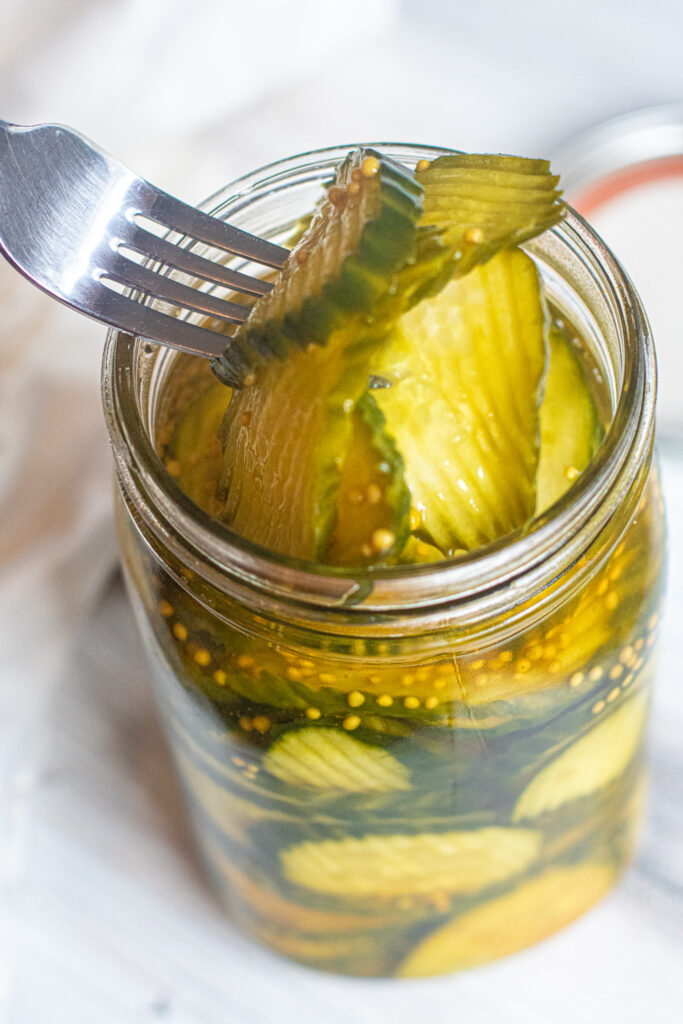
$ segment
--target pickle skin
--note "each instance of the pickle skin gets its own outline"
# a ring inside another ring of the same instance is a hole
[[[338,729],[323,727],[307,727],[288,731],[274,742],[264,756],[263,767],[282,782],[300,787],[345,792],[390,792],[411,789],[410,774],[405,766],[386,750],[363,742]]]
[[[338,483],[334,483],[318,507],[320,561],[325,564],[356,567],[360,565],[374,566],[393,563],[408,539],[410,495],[405,482],[403,460],[392,438],[387,434],[385,419],[370,390],[361,396],[354,409],[354,430]],[[329,546],[324,550],[324,538],[330,534]]]
[[[255,303],[246,322],[237,328],[221,356],[210,364],[220,380],[236,389],[251,381],[259,366],[275,357],[284,359],[292,348],[326,344],[332,332],[352,316],[365,317],[376,314],[376,307],[395,285],[397,272],[415,256],[416,228],[422,207],[422,190],[409,169],[369,149],[354,150],[340,166],[327,198],[317,210],[310,225],[287,258],[272,291]],[[362,169],[368,159],[376,161],[377,171],[372,175],[363,175]],[[351,185],[358,186],[352,194]]]

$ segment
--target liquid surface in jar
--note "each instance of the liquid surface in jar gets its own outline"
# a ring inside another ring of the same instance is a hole
[[[282,625],[257,616],[246,623],[220,594],[195,591],[190,575],[182,586],[159,566],[139,570],[157,650],[157,682],[167,714],[178,768],[195,815],[204,855],[233,912],[261,941],[305,964],[351,974],[419,976],[466,968],[514,952],[569,923],[606,893],[631,854],[643,799],[643,751],[662,589],[663,517],[656,472],[608,553],[567,597],[500,642],[471,643],[460,634],[440,653],[414,653],[400,639],[359,639],[351,651],[323,633],[305,643]],[[429,293],[397,308],[371,307],[390,343],[336,327],[323,342],[247,368],[251,383],[231,393],[203,361],[179,356],[168,382],[156,442],[169,472],[195,504],[267,547],[348,567],[436,561],[526,527],[569,488],[594,456],[610,417],[609,396],[587,345],[545,300],[537,272],[506,221],[507,242],[495,249],[493,226],[479,233],[451,216],[446,228],[455,234],[446,284],[439,254],[425,249],[401,279],[404,294],[430,279]],[[274,346],[288,296],[280,291],[244,343]],[[289,287],[310,288],[320,272],[313,252],[299,261],[310,277]],[[325,333],[328,309],[316,307],[311,330]],[[443,181],[438,181],[431,216],[442,217]],[[590,561],[589,553],[567,572],[581,577]],[[443,366],[443,349],[451,353],[455,370]],[[353,209],[340,248],[355,226]],[[354,202],[334,196],[335,210]]]

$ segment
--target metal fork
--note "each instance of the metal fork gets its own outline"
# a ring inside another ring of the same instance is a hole
[[[281,268],[288,251],[208,215],[154,187],[74,131],[59,125],[18,126],[0,120],[0,252],[31,282],[70,307],[110,326],[199,356],[216,357],[228,344],[226,335],[179,317],[183,311],[233,323],[245,321],[250,306],[226,300],[201,287],[220,285],[242,294],[259,296],[268,292],[273,285],[192,252],[192,242],[201,242],[227,253],[270,268]],[[168,274],[178,270],[194,279],[187,285]],[[140,293],[147,301],[142,304],[128,292]],[[159,301],[171,310],[158,309]]]

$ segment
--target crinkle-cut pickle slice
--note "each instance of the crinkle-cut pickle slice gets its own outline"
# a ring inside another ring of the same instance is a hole
[[[615,872],[611,865],[599,863],[586,863],[578,865],[554,868],[527,882],[523,883],[513,891],[481,905],[450,922],[427,936],[405,960],[397,973],[403,977],[417,977],[441,974],[468,968],[512,954],[548,936],[569,924],[602,898],[613,884]]]
[[[390,563],[400,551],[400,541],[387,552],[383,543],[395,532],[390,526],[380,525],[361,545],[368,553],[352,560],[341,544],[324,559],[334,522],[340,470],[352,430],[348,415],[366,385],[373,353],[382,348],[390,326],[411,305],[444,285],[462,255],[441,241],[441,227],[421,217],[422,190],[414,175],[399,165],[367,150],[350,154],[338,172],[336,182],[287,262],[271,293],[259,300],[215,367],[222,380],[237,386],[248,380],[256,382],[250,394],[233,399],[223,432],[224,457],[219,488],[220,517],[246,538],[282,553],[341,565]],[[460,200],[469,203],[472,189],[490,213],[502,188],[509,208],[506,230],[487,240],[479,255],[483,259],[530,231],[527,203],[533,204],[541,167],[526,179],[526,161],[514,161],[502,185],[495,158],[476,158],[472,164],[474,174]],[[454,547],[475,546],[529,519],[515,507],[515,497],[525,497],[526,471],[516,492],[503,499],[510,508],[504,525],[495,521],[500,509],[477,511],[485,519],[483,537]],[[439,160],[431,172],[436,206],[442,203]],[[284,366],[271,364],[273,356],[289,356]],[[477,481],[480,492],[486,492],[491,481]],[[562,209],[557,203],[552,216],[558,220]]]
[[[408,519],[410,498],[403,474],[403,461],[392,438],[387,434],[384,417],[371,392],[366,392],[356,404],[353,417],[353,433],[341,471],[336,503],[335,522],[329,547],[320,558],[325,564],[355,566],[378,564],[392,559],[393,554],[402,549],[409,531]]]
[[[536,515],[540,514],[561,497],[571,483],[586,467],[595,453],[603,433],[596,406],[581,361],[567,339],[556,329],[552,329],[549,336],[550,356],[545,383],[544,397],[540,412],[540,455],[536,480]]]
[[[635,754],[644,732],[649,695],[642,691],[613,712],[598,725],[568,747],[534,777],[520,796],[514,809],[513,820],[517,822],[533,820],[545,813],[554,811],[565,804],[593,793],[609,784],[623,772]]]
[[[530,521],[535,505],[535,478],[538,461],[539,395],[546,363],[547,316],[535,263],[519,249],[502,251],[466,276],[452,281],[435,297],[420,303],[402,317],[372,370],[392,385],[374,393],[403,459],[412,505],[422,514],[422,527],[444,554],[482,546]]]
[[[327,196],[314,215],[310,225],[287,258],[271,292],[256,301],[246,322],[238,328],[221,357],[211,365],[219,378],[226,384],[239,388],[251,380],[257,367],[274,357],[285,358],[293,349],[325,344],[337,327],[349,330],[360,316],[377,315],[379,305],[391,292],[397,272],[415,255],[416,227],[422,208],[422,190],[411,172],[399,164],[369,149],[353,150],[339,168]]]
[[[501,155],[453,154],[439,157],[424,166],[418,164],[416,178],[424,190],[422,226],[433,225],[440,229],[444,243],[452,249],[454,271],[458,276],[467,273],[476,265],[486,261],[502,248],[518,244],[539,234],[560,221],[567,211],[557,188],[559,178],[551,173],[548,161]]]
[[[289,881],[314,891],[347,898],[392,898],[407,895],[427,895],[440,892],[459,893],[476,893],[523,872],[537,859],[541,844],[541,833],[533,829],[521,828],[487,827],[477,830],[436,833],[375,835],[338,840],[310,841],[283,850],[280,855],[284,875]]]
[[[223,456],[218,492],[221,509],[219,517],[242,536],[271,550],[295,557],[319,560],[329,545],[334,524],[343,463],[353,435],[355,405],[366,389],[368,378],[368,349],[382,342],[372,331],[351,337],[337,333],[328,344],[308,352],[297,351],[284,363],[277,361],[263,367],[257,384],[234,394],[222,426]],[[374,557],[381,557],[385,551],[377,551]]]
[[[322,727],[306,727],[301,729],[289,731],[275,741],[264,756],[263,765],[265,769],[285,783],[309,788],[350,792],[389,792],[411,789],[410,774],[407,768],[389,752],[361,741],[339,729]]]

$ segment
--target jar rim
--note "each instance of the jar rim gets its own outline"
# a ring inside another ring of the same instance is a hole
[[[154,356],[161,348],[114,329],[108,332],[103,361],[103,402],[121,487],[138,514],[163,545],[219,589],[269,597],[273,602],[328,615],[336,611],[348,617],[443,614],[468,605],[470,619],[484,603],[490,612],[511,605],[510,586],[514,586],[520,603],[578,558],[606,525],[618,503],[618,496],[628,493],[650,451],[656,392],[656,364],[649,325],[641,301],[627,275],[607,245],[577,213],[570,209],[565,220],[545,234],[589,264],[608,298],[623,345],[622,384],[607,433],[591,463],[551,508],[531,524],[472,552],[426,565],[391,566],[375,570],[336,568],[275,553],[250,542],[198,508],[183,493],[167,471],[150,438],[139,406],[138,371],[143,345],[146,354]],[[409,163],[453,150],[405,143],[357,143],[310,151],[266,165],[231,182],[204,201],[200,208],[221,217],[273,187],[282,187],[294,174],[332,167],[357,145],[369,145]]]

